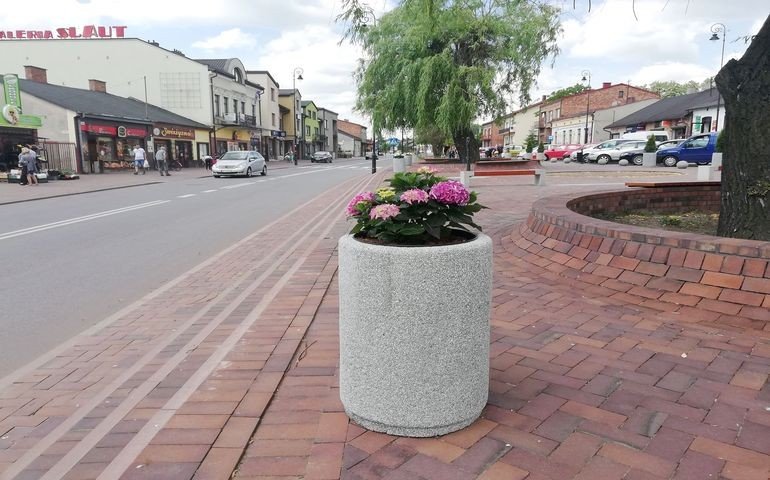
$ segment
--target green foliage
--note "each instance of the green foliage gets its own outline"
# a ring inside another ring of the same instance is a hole
[[[718,153],[723,153],[726,142],[725,134],[725,130],[722,130],[718,135],[715,147],[715,151]]]
[[[675,215],[670,215],[662,217],[659,220],[662,226],[681,226],[682,222],[682,217]]]
[[[537,136],[533,133],[531,133],[526,137],[525,142],[525,149],[526,153],[532,153],[532,152],[538,145],[538,141]]]
[[[694,92],[705,90],[710,82],[710,78],[703,81],[704,82],[689,81],[685,83],[681,83],[674,81],[656,81],[642,87],[658,93],[663,98],[688,94],[688,91],[696,91]]]
[[[657,151],[657,144],[654,135],[649,135],[647,139],[647,141],[644,148],[644,152],[651,153],[653,153]]]
[[[543,143],[544,142],[539,142],[538,146],[537,147],[537,151],[538,153],[542,153],[545,151],[545,147]]]
[[[481,227],[473,222],[473,215],[486,207],[477,202],[476,192],[467,192],[467,202],[461,205],[444,203],[429,196],[430,188],[448,179],[435,175],[430,169],[422,169],[417,172],[407,172],[397,173],[389,180],[390,186],[369,193],[369,200],[358,201],[362,194],[354,198],[348,206],[348,216],[356,220],[356,224],[350,233],[357,236],[374,239],[386,244],[403,245],[431,245],[472,236],[471,227],[481,232]],[[398,212],[396,216],[385,219],[371,217],[372,210],[383,205],[398,206]],[[423,201],[408,202],[401,199],[404,192],[415,190],[425,192]],[[464,189],[457,181],[453,183]]]
[[[575,84],[575,85],[558,90],[554,92],[548,97],[546,101],[549,102],[555,100],[572,95],[580,93],[587,89],[587,87],[579,83]]]
[[[363,47],[365,55],[356,74],[358,89],[356,108],[371,115],[378,129],[395,130],[404,127],[419,130],[434,126],[456,141],[471,134],[471,125],[475,118],[487,116],[498,117],[506,111],[505,99],[518,92],[524,104],[545,59],[557,53],[556,38],[560,30],[557,9],[540,2],[489,0],[400,0],[397,7],[383,15],[377,22],[363,26],[368,6],[358,0],[343,0],[344,13],[337,19],[348,23],[346,37]]]

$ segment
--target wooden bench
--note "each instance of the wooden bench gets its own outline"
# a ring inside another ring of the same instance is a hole
[[[543,169],[507,169],[505,170],[476,170],[467,175],[468,172],[462,172],[463,178],[467,178],[468,186],[470,185],[470,181],[473,177],[488,176],[511,176],[534,175],[534,185],[539,186],[545,185],[545,177],[546,171]]]

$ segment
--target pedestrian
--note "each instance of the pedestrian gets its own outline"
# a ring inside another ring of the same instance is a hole
[[[24,167],[26,167],[26,175],[27,183],[31,185],[37,185],[38,181],[36,176],[37,170],[37,157],[35,153],[27,147],[23,147],[20,155],[19,156],[19,164],[22,165],[22,174],[25,174]]]
[[[209,155],[205,155],[203,159],[204,159],[205,169],[207,170],[211,170],[212,164],[212,157]]]
[[[134,156],[134,164],[135,170],[134,175],[138,175],[140,168],[142,171],[142,175],[146,174],[146,155],[145,150],[138,143],[134,148],[132,152]]]
[[[170,176],[170,173],[168,171],[168,165],[166,148],[165,146],[161,146],[154,156],[157,162],[159,171],[161,176]]]

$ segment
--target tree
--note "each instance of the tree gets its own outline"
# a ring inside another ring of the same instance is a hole
[[[655,153],[657,150],[657,145],[656,140],[654,135],[649,135],[646,142],[644,149],[644,152],[649,153]]]
[[[372,116],[377,129],[395,129],[403,127],[421,130],[434,125],[456,143],[462,159],[469,155],[473,161],[479,158],[479,141],[470,128],[474,119],[480,117],[500,117],[506,110],[505,99],[518,92],[524,104],[528,101],[529,91],[540,71],[543,60],[557,52],[556,37],[560,30],[557,10],[553,7],[532,1],[482,0],[401,0],[397,6],[372,25],[371,8],[359,0],[343,0],[344,12],[338,19],[348,23],[346,37],[362,46],[365,54],[356,75],[358,87],[356,108]],[[469,152],[465,152],[466,138],[470,138]]]
[[[697,82],[692,80],[685,83],[681,83],[674,81],[656,81],[644,86],[647,89],[660,94],[662,98],[684,95],[690,92],[694,91],[696,92],[701,90],[702,84],[704,82]]]
[[[731,59],[716,76],[717,87],[724,100],[725,116],[723,135],[724,153],[728,161],[723,163],[721,186],[721,199],[718,235],[723,236],[770,241],[770,139],[764,130],[770,121],[770,110],[767,106],[768,91],[770,91],[770,15],[740,60]]]
[[[547,103],[548,102],[555,100],[572,95],[578,94],[582,92],[587,89],[587,86],[582,85],[578,83],[575,85],[557,90],[550,95],[547,99]]]
[[[430,144],[435,155],[439,155],[442,153],[444,145],[446,144],[447,137],[439,128],[434,125],[429,125],[427,126],[415,129],[415,136],[418,144]]]
[[[525,142],[525,149],[526,153],[531,153],[538,145],[538,140],[537,136],[533,133],[532,132],[526,137]]]

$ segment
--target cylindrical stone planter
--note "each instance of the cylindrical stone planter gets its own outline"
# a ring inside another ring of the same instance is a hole
[[[656,153],[654,152],[644,152],[643,155],[642,167],[649,168],[656,167],[657,163]]]
[[[402,158],[395,158],[394,156],[393,161],[393,167],[394,173],[404,172],[405,170],[405,160],[402,156]]]
[[[492,280],[492,240],[481,233],[475,240],[458,245],[423,247],[383,246],[360,242],[349,234],[339,240],[340,368],[340,396],[346,412],[351,419],[367,429],[403,436],[426,437],[445,434],[464,428],[479,417],[487,401],[489,382],[489,326]]]

